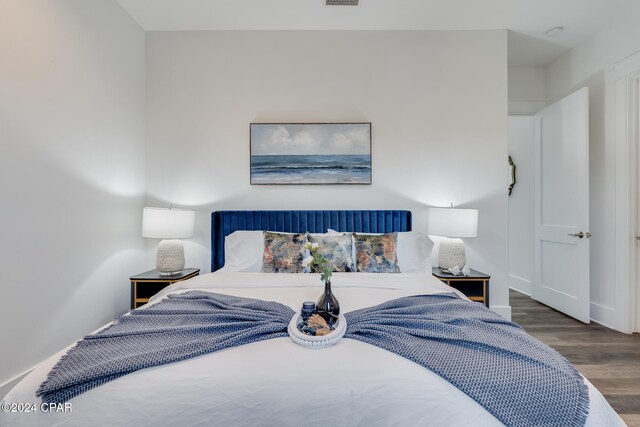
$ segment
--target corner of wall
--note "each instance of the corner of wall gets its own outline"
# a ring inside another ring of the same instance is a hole
[[[490,309],[499,315],[507,320],[511,321],[512,317],[511,308],[511,306],[496,306],[490,305]]]

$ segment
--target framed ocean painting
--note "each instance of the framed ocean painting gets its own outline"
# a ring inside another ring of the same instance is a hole
[[[251,123],[250,128],[250,183],[255,185],[292,184],[371,184],[371,123],[305,123],[293,124]]]

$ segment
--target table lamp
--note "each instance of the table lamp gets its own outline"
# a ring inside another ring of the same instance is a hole
[[[439,267],[448,269],[458,265],[461,268],[466,265],[465,247],[463,242],[460,238],[477,236],[478,216],[478,210],[474,209],[442,208],[430,208],[428,212],[427,229],[428,234],[436,235],[446,237],[440,242],[438,261]]]
[[[158,246],[157,253],[156,266],[161,275],[171,275],[180,273],[185,264],[183,243],[178,239],[188,238],[193,237],[194,232],[195,212],[191,210],[170,209],[162,208],[144,207],[143,212],[142,236],[146,238],[157,238],[162,239]]]

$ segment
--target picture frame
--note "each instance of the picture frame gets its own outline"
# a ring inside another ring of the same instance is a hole
[[[358,122],[354,123],[250,123],[250,185],[368,185],[372,184],[371,151],[372,143],[371,122]]]

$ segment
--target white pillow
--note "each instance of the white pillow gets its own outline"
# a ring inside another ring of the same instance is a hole
[[[225,251],[225,264],[223,269],[227,271],[240,272],[260,272],[262,267],[264,244],[263,231],[256,231],[238,230],[226,236],[224,245]]]
[[[413,231],[411,232],[398,232],[397,252],[398,264],[401,272],[408,272],[417,271],[432,273],[432,265],[431,254],[435,243],[430,239],[426,233]]]
[[[262,272],[264,248],[264,238],[263,231],[242,230],[238,230],[225,237],[225,241],[224,245],[225,251],[225,263],[223,268],[225,271],[240,272]],[[295,234],[293,233],[276,232],[283,234]],[[311,235],[327,235],[319,233]]]
[[[431,273],[432,269],[432,263],[431,254],[435,243],[430,239],[426,233],[414,231],[409,232],[398,232],[397,251],[398,266],[401,272],[411,272],[418,271]],[[342,235],[344,233],[329,229],[328,232],[329,235]],[[381,233],[357,233],[360,234],[383,234]],[[355,244],[353,254],[355,266]]]

